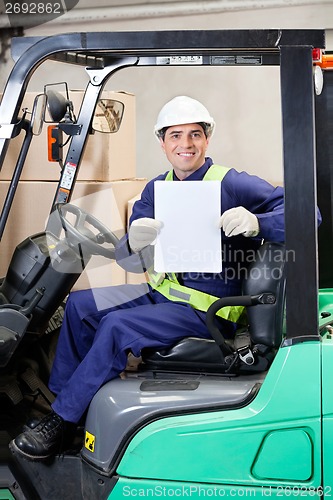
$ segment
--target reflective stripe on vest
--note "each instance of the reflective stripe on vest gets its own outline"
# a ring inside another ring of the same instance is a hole
[[[210,181],[213,180],[222,181],[225,176],[230,169],[230,168],[213,164],[207,171],[203,178],[203,180],[208,181],[206,180]],[[173,170],[170,170],[167,174],[165,180],[168,181],[173,181]]]
[[[161,273],[157,273],[152,269],[148,271],[150,285],[154,289],[170,300],[174,301],[187,303],[195,309],[205,312],[219,297],[213,296],[201,291],[184,286],[180,284],[175,273],[167,273],[167,275]],[[246,324],[245,312],[243,306],[227,306],[217,312],[217,315],[229,321]],[[208,170],[203,178],[204,181],[215,180],[222,181],[224,177],[229,170],[229,168],[217,165],[212,165]],[[168,181],[173,181],[173,171],[171,169],[164,180]]]

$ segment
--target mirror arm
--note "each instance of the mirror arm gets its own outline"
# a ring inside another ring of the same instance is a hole
[[[60,122],[58,125],[59,129],[61,129],[65,134],[69,136],[73,136],[80,135],[81,133],[82,125],[75,124],[71,123],[64,123]]]
[[[23,128],[23,131],[24,129],[26,133],[31,132],[31,122],[23,117],[20,121],[18,125],[19,125],[19,129],[18,134],[15,135],[15,136],[19,134]]]
[[[15,124],[0,124],[0,138],[8,139],[12,139],[18,136],[22,130],[23,129],[27,132],[29,129],[30,122],[25,119],[26,112],[21,120]]]

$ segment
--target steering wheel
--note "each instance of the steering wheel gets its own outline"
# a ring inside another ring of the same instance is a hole
[[[95,255],[101,255],[110,259],[115,259],[115,247],[119,240],[111,230],[96,218],[84,210],[72,204],[67,204],[59,203],[54,207],[57,209],[60,219],[62,227],[64,230],[69,243],[80,244],[92,254]],[[76,219],[72,224],[66,217],[68,212],[75,215]],[[99,232],[96,235],[87,225],[91,226]],[[112,247],[102,246],[106,243],[112,245]]]

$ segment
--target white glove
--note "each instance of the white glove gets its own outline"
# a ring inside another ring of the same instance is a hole
[[[136,253],[138,252],[147,246],[155,243],[155,240],[163,224],[159,221],[151,218],[141,218],[141,219],[134,220],[129,229],[129,244],[132,251]]]
[[[259,222],[256,216],[243,207],[239,206],[225,211],[222,215],[219,222],[219,227],[223,227],[222,228],[224,232],[227,237],[235,236],[241,234],[247,237],[254,237],[258,235],[259,231]]]

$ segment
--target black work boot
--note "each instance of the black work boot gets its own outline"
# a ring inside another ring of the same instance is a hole
[[[43,460],[62,451],[69,442],[70,438],[73,437],[76,425],[69,422],[65,422],[59,415],[54,412],[44,417],[35,428],[27,430],[14,439],[10,444],[10,448],[15,452],[31,460]]]
[[[42,418],[34,417],[30,417],[23,426],[22,431],[23,432],[25,432],[31,429],[33,429],[40,423],[41,419]]]

